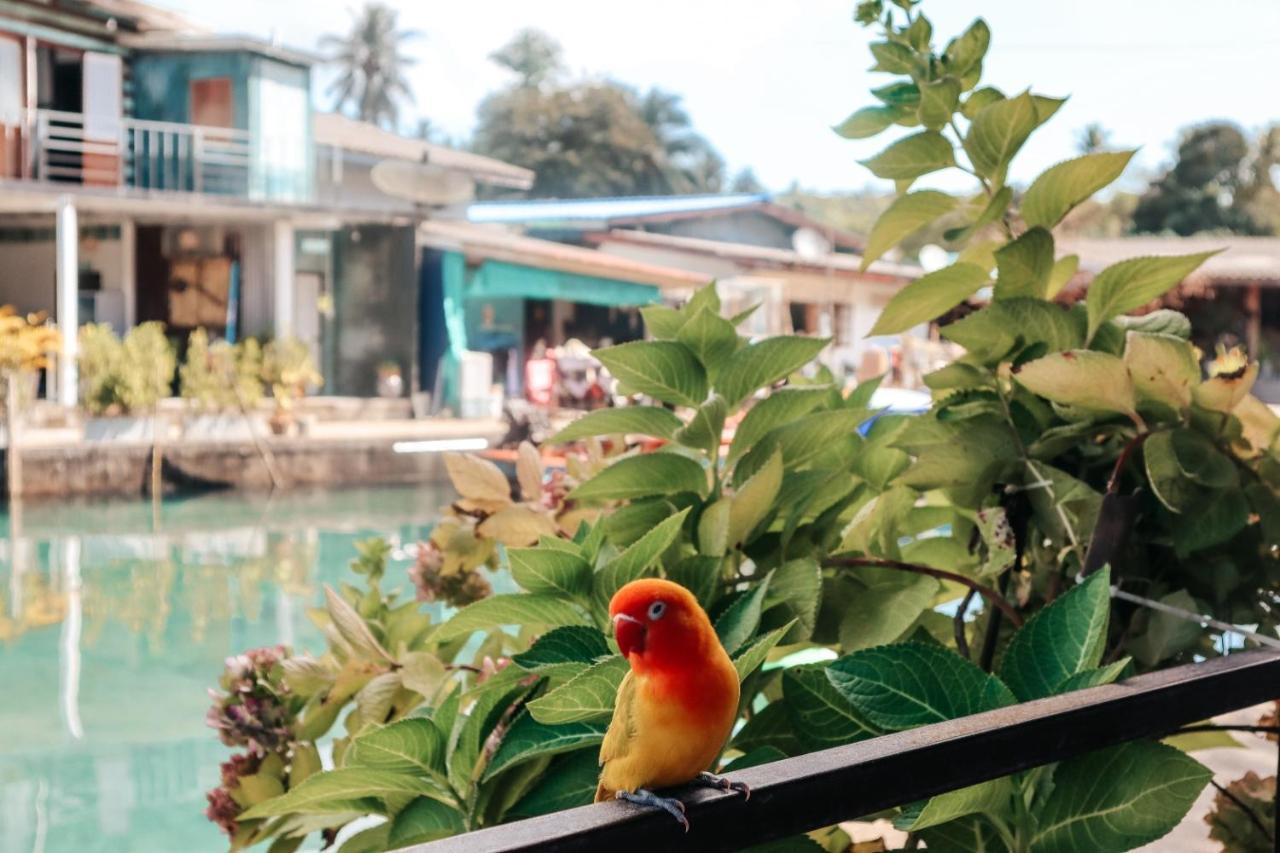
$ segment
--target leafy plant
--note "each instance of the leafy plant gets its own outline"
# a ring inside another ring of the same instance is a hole
[[[79,365],[82,402],[91,413],[103,415],[132,414],[150,410],[169,393],[176,365],[176,357],[172,346],[166,337],[162,322],[147,322],[130,329],[122,341],[107,324],[91,324],[81,327],[79,334]]]
[[[287,338],[270,341],[263,350],[262,365],[262,377],[270,388],[278,410],[291,411],[296,401],[307,394],[308,388],[320,385],[323,381],[323,377],[316,368],[308,346],[297,338]]]
[[[314,740],[346,713],[331,767],[235,816],[282,845],[372,813],[386,820],[349,838],[350,850],[392,848],[588,802],[595,787],[598,748],[625,665],[607,639],[607,602],[629,580],[659,574],[687,586],[706,607],[742,678],[742,722],[722,757],[721,769],[732,769],[1113,681],[1132,669],[1216,652],[1201,632],[1111,603],[1111,583],[1130,584],[1189,608],[1275,627],[1279,420],[1247,394],[1257,369],[1239,354],[1222,353],[1204,379],[1180,314],[1125,316],[1186,276],[1203,257],[1128,260],[1099,275],[1085,304],[1069,307],[1051,301],[1076,266],[1054,256],[1052,227],[1074,206],[1118,175],[1129,154],[1093,154],[1053,167],[1030,185],[1017,208],[1006,178],[1013,154],[1061,102],[1026,92],[1012,98],[979,83],[990,32],[980,20],[938,53],[929,23],[910,0],[860,3],[858,17],[884,33],[872,48],[879,68],[899,76],[840,128],[847,135],[870,136],[897,124],[915,131],[869,161],[873,172],[899,181],[901,196],[873,229],[866,261],[935,216],[961,211],[957,262],[902,289],[881,316],[875,333],[894,333],[945,315],[988,286],[991,302],[942,330],[968,354],[928,377],[935,404],[917,418],[872,411],[875,381],[844,390],[815,361],[827,341],[791,335],[750,341],[736,331],[747,314],[725,319],[714,286],[698,291],[684,306],[642,309],[650,338],[595,353],[638,404],[588,413],[551,440],[570,447],[565,472],[548,477],[533,447],[520,449],[518,501],[499,468],[469,456],[447,458],[459,494],[411,570],[421,598],[465,605],[438,621],[396,628],[419,611],[379,593],[382,562],[366,553],[371,587],[329,595],[326,657],[289,662],[282,681],[306,701],[295,736]],[[1124,851],[1160,837],[1179,821],[1208,779],[1205,768],[1172,747],[1139,741],[942,795],[897,811],[895,820],[939,851]],[[982,189],[974,200],[909,188],[923,173],[957,166],[975,175]]]
[[[254,407],[263,397],[262,351],[256,339],[250,338],[235,344],[221,339],[210,343],[205,329],[195,329],[190,336],[185,360],[179,369],[180,395],[203,411],[220,411]]]

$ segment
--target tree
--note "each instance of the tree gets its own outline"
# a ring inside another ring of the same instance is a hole
[[[1110,133],[1100,123],[1092,122],[1080,130],[1077,137],[1077,149],[1080,154],[1091,154],[1109,149]]]
[[[554,80],[563,70],[561,45],[548,35],[536,29],[527,28],[520,31],[506,44],[490,55],[491,60],[519,76],[519,86],[523,88],[537,88]]]
[[[345,36],[327,35],[321,39],[322,46],[331,51],[330,62],[338,66],[340,75],[329,88],[329,93],[336,95],[334,110],[350,112],[361,120],[393,128],[398,124],[400,104],[414,100],[405,72],[415,61],[400,50],[404,42],[421,34],[414,31],[398,30],[398,12],[381,2],[368,2],[353,18],[351,30]]]
[[[1178,147],[1176,164],[1151,184],[1138,203],[1133,216],[1134,230],[1138,232],[1172,232],[1183,236],[1205,231],[1224,231],[1241,234],[1261,234],[1267,231],[1249,210],[1249,204],[1269,182],[1268,169],[1254,169],[1257,158],[1243,132],[1235,124],[1216,122],[1194,127],[1186,131]]]
[[[762,193],[767,190],[756,175],[751,167],[745,167],[736,173],[730,184],[730,191],[737,193]]]

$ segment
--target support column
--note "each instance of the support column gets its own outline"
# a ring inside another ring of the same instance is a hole
[[[62,406],[75,407],[78,396],[78,372],[77,368],[79,319],[78,314],[78,247],[79,241],[77,212],[71,197],[63,196],[57,201],[56,220],[56,320],[61,333],[61,348],[57,363],[57,400]]]
[[[123,220],[120,225],[121,263],[121,284],[123,289],[124,311],[124,323],[126,330],[131,329],[137,322],[136,240],[136,224],[131,220]]]
[[[274,336],[279,340],[294,335],[295,269],[294,265],[295,253],[294,226],[290,221],[276,221],[273,225],[273,273],[272,277],[273,321]]]
[[[1246,344],[1250,359],[1258,359],[1261,346],[1262,318],[1262,309],[1261,288],[1258,283],[1254,283],[1245,288],[1244,305],[1246,321]]]

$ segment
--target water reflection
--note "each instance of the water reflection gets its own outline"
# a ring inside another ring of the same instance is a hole
[[[203,818],[204,792],[217,783],[217,766],[227,752],[203,725],[207,694],[227,656],[250,647],[280,643],[303,649],[322,650],[322,639],[305,612],[321,600],[321,585],[346,580],[355,539],[379,534],[407,544],[424,536],[447,495],[435,488],[392,488],[254,498],[219,495],[166,503],[155,516],[147,502],[28,507],[0,519],[0,732],[0,851],[223,850],[225,840]],[[407,560],[388,571],[393,584]]]

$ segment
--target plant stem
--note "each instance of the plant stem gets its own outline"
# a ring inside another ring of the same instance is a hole
[[[1107,493],[1113,494],[1118,491],[1121,476],[1132,455],[1153,432],[1140,432],[1125,445],[1114,466],[1107,485]]]
[[[966,637],[964,617],[977,591],[970,588],[960,605],[953,619],[954,636],[959,653],[967,659],[971,657]]]
[[[1265,839],[1269,842],[1274,842],[1272,834],[1268,832],[1257,813],[1246,803],[1238,797],[1227,788],[1216,781],[1211,779],[1212,786],[1234,804],[1241,809]]]
[[[980,594],[991,604],[1000,610],[1016,626],[1020,626],[1024,623],[1022,617],[1008,601],[994,589],[957,573],[931,567],[887,559],[868,557],[837,557],[824,560],[824,566],[836,568],[877,567],[916,573],[959,583]]]

